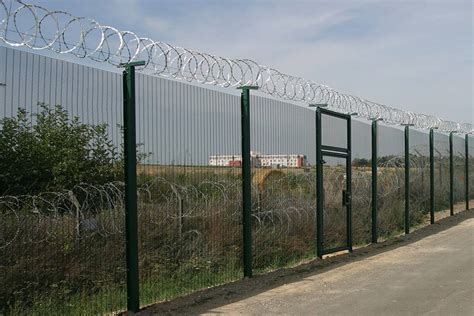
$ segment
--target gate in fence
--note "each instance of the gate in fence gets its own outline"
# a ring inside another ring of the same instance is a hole
[[[316,149],[317,197],[317,254],[321,259],[323,255],[345,250],[352,251],[352,181],[351,170],[352,166],[351,151],[351,116],[328,110],[318,106],[316,113],[316,125],[317,129],[316,136]],[[329,195],[325,190],[324,184],[325,174],[329,172],[337,174],[331,178],[334,187]],[[325,126],[330,124],[337,126],[340,137],[331,139],[325,133],[330,133],[329,129],[325,129]],[[332,159],[332,170],[327,169],[327,160]],[[328,230],[331,234],[327,235]]]

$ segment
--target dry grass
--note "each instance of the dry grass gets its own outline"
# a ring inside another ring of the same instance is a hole
[[[0,232],[0,310],[18,313],[65,314],[83,313],[84,302],[90,306],[89,312],[94,314],[123,309],[125,301],[124,211],[121,197],[100,199],[99,207],[82,195],[78,206],[71,202],[70,193],[64,192],[55,194],[55,200],[43,205],[30,197],[24,197],[16,204],[8,204],[6,198],[0,200],[2,228]],[[153,176],[142,176],[139,194],[139,257],[143,304],[169,299],[201,288],[232,281],[242,277],[241,256],[241,182],[239,173],[232,168],[186,168],[178,167],[166,169],[159,167]],[[286,169],[282,175],[267,178],[263,187],[253,186],[253,239],[254,267],[258,273],[289,265],[293,265],[306,258],[314,256],[316,231],[315,224],[316,194],[314,169],[308,172]],[[394,169],[379,175],[379,232],[382,239],[398,234],[403,229],[403,169]],[[340,191],[344,184],[340,167],[331,167],[325,174],[325,237],[328,244],[337,245],[345,241],[345,215],[340,205]],[[370,223],[371,183],[369,170],[353,169],[353,239],[356,246],[370,242]],[[427,209],[427,178],[414,169],[412,179],[412,226],[426,223]],[[108,192],[103,188],[88,188],[88,196],[97,201],[98,192]],[[437,196],[445,196],[447,181],[437,187]],[[437,202],[438,209],[446,209],[443,199]],[[74,192],[79,197],[82,191]]]

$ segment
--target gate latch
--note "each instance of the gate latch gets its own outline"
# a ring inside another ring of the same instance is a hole
[[[342,193],[342,204],[343,206],[347,206],[351,204],[351,195],[345,190],[343,190]]]

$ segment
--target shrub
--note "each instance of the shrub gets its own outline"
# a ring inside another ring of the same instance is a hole
[[[122,154],[113,144],[107,133],[107,124],[94,125],[81,123],[78,117],[70,118],[67,111],[60,105],[53,107],[40,103],[41,111],[36,114],[29,113],[24,109],[20,109],[15,117],[5,118],[0,121],[0,183],[0,195],[10,195],[33,194],[45,191],[58,191],[70,188],[80,183],[101,184],[120,179],[122,175]]]

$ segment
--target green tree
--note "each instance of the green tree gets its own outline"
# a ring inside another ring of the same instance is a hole
[[[6,195],[33,194],[45,191],[54,191],[68,189],[80,183],[99,184],[121,179],[122,175],[122,153],[116,148],[108,137],[106,124],[93,125],[81,123],[78,117],[70,118],[67,111],[60,105],[53,107],[40,103],[41,111],[36,114],[29,113],[24,109],[19,109],[16,117],[4,118],[0,122],[0,195]]]

